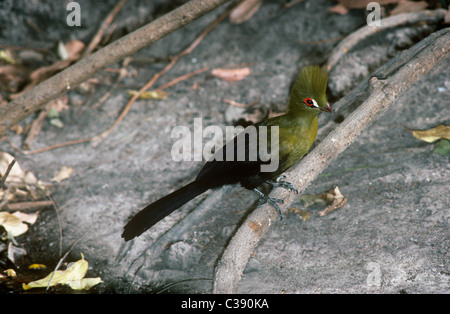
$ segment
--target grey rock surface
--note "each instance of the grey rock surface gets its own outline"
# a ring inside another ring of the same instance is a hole
[[[249,66],[252,74],[240,81],[226,82],[205,72],[169,88],[167,100],[139,100],[113,132],[97,146],[85,143],[33,155],[21,155],[6,141],[0,142],[0,149],[15,155],[23,168],[33,171],[40,180],[49,181],[62,166],[72,167],[75,171],[70,178],[56,185],[52,196],[59,208],[64,252],[82,236],[68,257],[69,261],[78,260],[81,252],[90,263],[89,275],[102,277],[104,282],[91,291],[95,293],[151,293],[172,285],[163,292],[211,293],[215,266],[228,242],[244,218],[258,204],[254,192],[235,187],[222,194],[214,190],[199,197],[172,214],[134,241],[125,244],[120,236],[124,225],[140,208],[191,181],[200,169],[204,162],[173,161],[170,152],[175,139],[170,137],[173,127],[183,125],[193,128],[193,118],[201,117],[204,125],[227,126],[225,116],[230,106],[224,98],[247,104],[255,101],[266,112],[270,109],[282,110],[287,101],[291,84],[303,65],[323,64],[338,41],[365,24],[365,10],[352,10],[346,16],[328,13],[333,1],[303,1],[287,10],[277,1],[266,1],[249,21],[235,26],[225,21],[212,31],[192,53],[184,57],[157,84],[161,85],[177,77],[201,68]],[[448,64],[421,81],[384,116],[363,133],[307,190],[305,194],[320,194],[337,185],[348,200],[345,206],[324,217],[318,216],[318,206],[308,208],[313,215],[304,222],[298,215],[290,214],[274,224],[253,253],[239,284],[238,293],[449,293],[449,259],[450,176],[449,157],[433,153],[433,145],[415,139],[407,129],[426,129],[450,122],[450,76]],[[118,73],[105,71],[95,76],[99,83],[88,92],[78,87],[69,92],[69,110],[60,113],[64,128],[58,129],[47,122],[33,144],[33,149],[99,134],[112,124],[128,100],[126,89],[139,89],[166,63],[132,62],[127,68],[129,75],[122,79],[102,105],[96,106],[97,101],[113,86]],[[22,21],[26,18],[17,13],[0,39],[3,44],[50,46],[59,40],[78,39],[88,42],[115,1],[104,1],[101,6],[91,1],[79,1],[86,17],[80,30],[54,26],[64,24],[65,10],[56,2],[32,1],[38,9],[28,11],[28,18],[44,30],[40,33]],[[349,54],[330,75],[330,101],[335,101],[399,51],[398,42],[418,41],[432,31],[432,27],[421,30],[406,28],[368,40]],[[16,239],[28,252],[27,259],[55,265],[58,261],[59,221],[52,208],[41,212],[38,221],[27,234]],[[139,52],[134,58],[165,58],[185,48],[225,8],[220,8]],[[118,29],[125,33],[171,9],[167,1],[136,1],[128,2],[118,17]],[[21,146],[23,138],[11,132],[7,138],[16,146]],[[196,210],[209,201],[208,208],[195,219]],[[51,25],[39,22],[57,11]],[[180,232],[175,226],[195,218]],[[292,207],[303,208],[299,199]],[[29,117],[22,124],[30,123],[34,117]],[[170,1],[175,7],[180,1]]]

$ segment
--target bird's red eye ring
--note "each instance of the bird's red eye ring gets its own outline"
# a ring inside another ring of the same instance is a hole
[[[315,100],[311,98],[305,98],[303,102],[305,102],[303,103],[309,107],[318,107],[318,106]]]

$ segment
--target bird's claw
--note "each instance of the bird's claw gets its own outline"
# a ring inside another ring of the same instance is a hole
[[[277,212],[280,219],[281,221],[282,219],[282,214],[280,209],[277,203],[283,204],[285,202],[281,199],[275,198],[271,198],[267,196],[263,193],[259,191],[259,190],[255,188],[254,191],[256,193],[259,195],[258,205],[260,206],[267,203],[277,210]]]
[[[268,183],[272,185],[274,187],[280,187],[291,191],[295,193],[295,194],[299,194],[299,192],[292,183],[286,181],[282,181],[283,178],[285,178],[285,176],[280,176],[274,181],[268,180]]]
[[[266,202],[274,208],[275,208],[278,214],[280,221],[282,220],[282,214],[280,209],[277,203],[279,203],[283,204],[285,202],[281,199],[273,198],[266,197]]]

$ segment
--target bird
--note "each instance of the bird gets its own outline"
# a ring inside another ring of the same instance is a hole
[[[256,140],[247,133],[243,136],[238,135],[228,142],[207,161],[194,180],[186,185],[150,204],[137,213],[124,227],[122,237],[125,241],[129,241],[139,236],[165,217],[191,200],[210,189],[218,188],[225,185],[238,184],[249,190],[253,190],[260,197],[259,204],[268,203],[277,210],[281,219],[281,212],[277,204],[283,200],[269,198],[257,188],[264,183],[268,183],[276,187],[282,187],[297,192],[295,188],[291,183],[281,180],[283,172],[295,165],[309,150],[313,144],[318,130],[318,116],[320,112],[332,112],[331,107],[328,102],[326,92],[328,77],[326,70],[316,65],[302,67],[291,89],[286,112],[281,115],[263,120],[255,124],[258,139],[267,136],[267,151],[271,153],[277,153],[278,161],[277,167],[270,171],[262,171],[262,166],[270,164],[271,160],[264,159],[259,150],[259,140],[256,146],[258,150],[256,158],[250,159],[250,147]],[[239,160],[237,156],[237,149],[239,138],[244,139],[245,149],[245,156]],[[276,152],[270,139],[274,128],[278,131],[277,137],[278,151]],[[234,158],[227,158],[226,152],[231,150]],[[267,130],[266,134],[262,134],[261,130]],[[217,158],[220,154],[224,158]]]

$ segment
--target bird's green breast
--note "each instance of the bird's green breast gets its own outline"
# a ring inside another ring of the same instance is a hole
[[[279,166],[277,171],[271,175],[276,176],[282,173],[295,164],[306,154],[311,147],[315,139],[318,128],[318,121],[317,116],[311,116],[293,117],[288,115],[284,115],[264,121],[258,125],[265,125],[269,127],[274,126],[279,126],[279,140],[278,144],[279,152]]]
[[[315,139],[318,128],[318,123],[317,116],[307,123],[301,123],[286,127],[280,127],[279,143],[280,153],[280,159],[281,163],[280,167],[283,171],[295,164],[306,154],[311,147]]]

